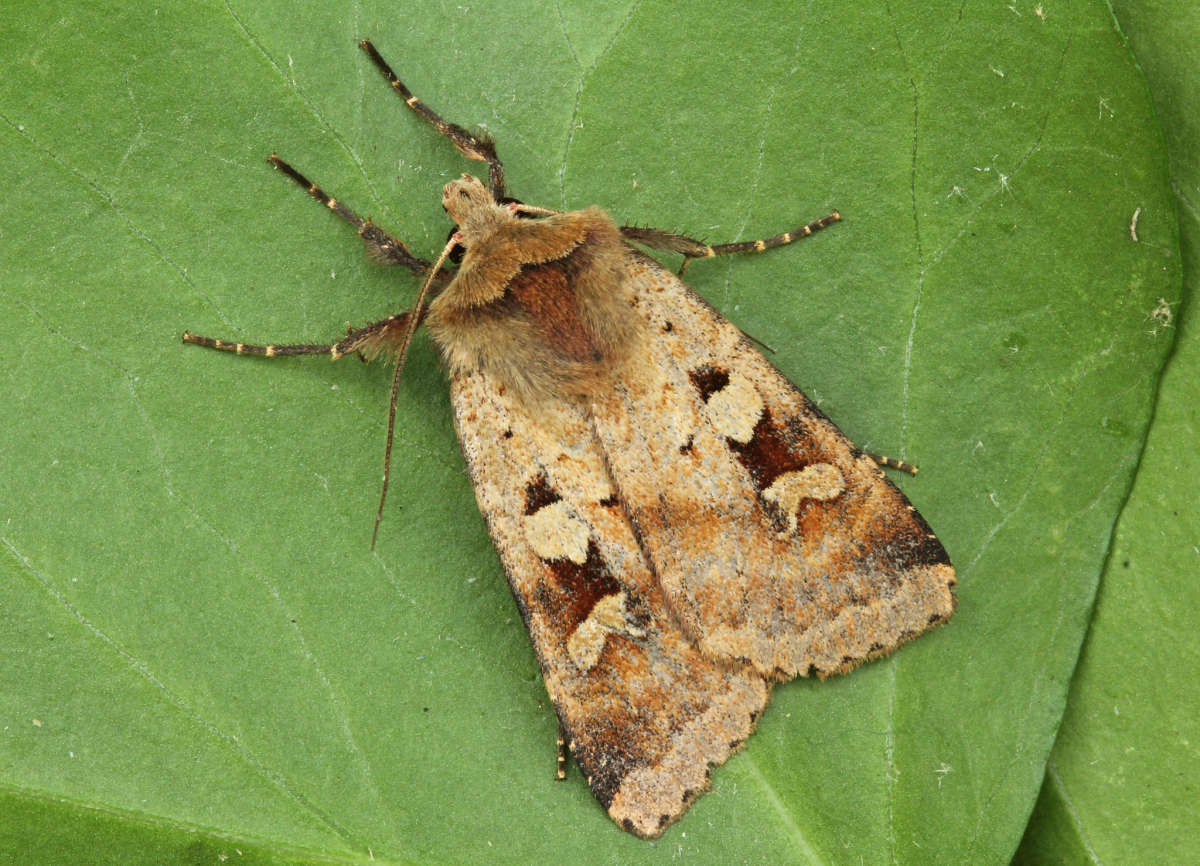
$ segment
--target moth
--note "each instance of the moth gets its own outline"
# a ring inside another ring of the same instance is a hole
[[[634,243],[696,258],[776,248],[840,220],[837,213],[769,239],[714,246],[663,230],[618,225],[599,207],[560,213],[508,198],[494,141],[442,119],[409,91],[368,40],[360,46],[409,108],[439,131],[467,158],[488,164],[488,183],[466,174],[444,186],[441,204],[456,226],[436,262],[416,257],[401,240],[361,217],[273,154],[268,161],[355,228],[373,258],[425,277],[413,308],[355,330],[333,344],[253,345],[184,333],[183,341],[243,355],[394,358],[383,489],[374,525],[377,534],[386,494],[399,382],[414,330],[425,323],[448,372],[455,424],[474,491],[531,639],[559,724],[559,777],[570,752],[599,802],[622,828],[655,839],[707,788],[710,774],[750,737],[773,684],[799,676],[830,676],[887,653],[953,615],[955,576],[946,552],[926,521],[880,470],[880,460],[860,450],[732,324]]]

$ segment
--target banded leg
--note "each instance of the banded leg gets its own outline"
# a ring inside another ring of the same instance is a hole
[[[398,78],[369,40],[363,40],[360,45],[393,89],[411,110],[435,128],[452,143],[461,154],[469,159],[487,163],[489,168],[489,187],[494,199],[500,201],[506,198],[503,165],[497,154],[494,141],[486,135],[476,136],[461,126],[447,121],[419,100]]]
[[[881,466],[897,469],[913,476],[917,475],[919,471],[919,467],[894,458],[868,452],[864,452],[865,455]]]
[[[427,260],[414,256],[405,244],[368,220],[364,220],[336,198],[331,196],[288,163],[272,153],[267,161],[294,181],[315,199],[354,226],[371,257],[381,264],[405,266],[419,276],[426,274],[432,264]],[[448,279],[452,274],[447,272],[443,276]]]
[[[763,239],[722,244],[713,246],[697,239],[655,228],[631,226],[623,226],[620,231],[625,239],[652,247],[682,254],[685,258],[678,272],[681,276],[692,259],[742,252],[758,252],[785,245],[806,237],[841,220],[840,214],[835,211],[827,216],[787,232]]]
[[[239,355],[253,355],[269,357],[283,357],[288,356],[333,354],[334,345],[315,344],[261,345],[229,341],[198,335],[185,331],[182,335],[182,341],[221,351],[233,352]]]
[[[560,720],[558,724],[556,748],[556,780],[560,781],[565,780],[567,772],[567,761],[569,750],[566,730],[564,728]]]
[[[309,344],[263,345],[229,341],[198,335],[185,331],[182,336],[182,341],[221,351],[272,358],[305,355],[330,355],[332,360],[337,360],[346,355],[356,353],[369,360],[383,354],[398,353],[409,327],[410,313],[406,311],[357,329],[350,328],[343,339],[333,344]],[[423,321],[429,306],[423,305],[417,324]]]

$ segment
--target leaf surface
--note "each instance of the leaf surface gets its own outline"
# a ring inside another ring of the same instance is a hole
[[[0,221],[0,336],[10,351],[0,398],[10,417],[0,469],[0,638],[2,851],[39,852],[42,862],[134,862],[243,856],[242,862],[640,862],[688,856],[701,862],[1007,862],[1040,787],[1116,519],[1134,475],[1170,335],[1147,333],[1159,298],[1177,304],[1180,266],[1166,162],[1143,79],[1102,3],[977,7],[909,2],[882,7],[631,3],[594,14],[588,4],[460,6],[427,3],[297,7],[273,1],[50,10],[27,2],[0,24],[7,71],[0,84],[0,146],[9,180]],[[846,222],[791,249],[693,264],[689,283],[775,353],[772,359],[863,447],[921,464],[921,477],[901,481],[959,567],[960,611],[947,627],[840,680],[780,686],[748,747],[713,775],[713,790],[655,845],[613,827],[577,775],[554,785],[554,716],[457,453],[443,378],[424,335],[417,340],[401,393],[392,493],[375,555],[368,548],[379,480],[390,371],[381,365],[237,358],[179,345],[182,330],[249,342],[318,341],[403,308],[417,288],[410,276],[367,263],[355,235],[264,163],[271,150],[430,257],[451,227],[437,204],[440,185],[475,166],[410,115],[354,46],[369,35],[415,93],[456,123],[484,125],[496,136],[515,195],[556,209],[602,204],[616,217],[722,241],[768,236],[839,208]],[[1129,219],[1142,208],[1141,243],[1130,240]]]

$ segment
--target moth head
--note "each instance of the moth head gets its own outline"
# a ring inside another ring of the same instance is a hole
[[[488,188],[478,179],[468,174],[463,174],[461,178],[452,181],[443,187],[442,202],[445,211],[458,226],[464,226],[476,221],[483,215],[498,208]]]

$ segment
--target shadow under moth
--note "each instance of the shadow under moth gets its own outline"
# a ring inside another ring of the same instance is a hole
[[[598,207],[564,213],[528,206],[506,196],[503,169],[492,140],[444,120],[412,95],[367,40],[360,46],[409,108],[439,131],[467,158],[488,164],[488,184],[466,174],[444,186],[441,203],[456,226],[435,263],[414,256],[403,242],[358,215],[273,154],[269,161],[355,228],[374,258],[425,277],[413,309],[350,331],[337,344],[249,345],[184,333],[183,341],[242,354],[386,357],[395,361],[378,526],[386,493],[399,381],[414,330],[424,322],[447,368],[456,428],[476,497],[529,633],[560,726],[559,776],[569,749],[597,799],[622,828],[643,837],[656,838],[707,788],[711,768],[723,763],[751,734],[773,684],[800,675],[826,677],[887,653],[953,615],[955,575],[945,551],[925,520],[880,470],[880,459],[858,449],[726,319],[632,242],[696,258],[782,246],[841,219],[835,214],[770,239],[713,246],[668,231],[617,225]]]

